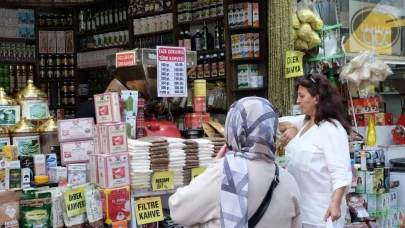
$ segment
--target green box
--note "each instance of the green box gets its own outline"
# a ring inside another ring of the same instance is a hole
[[[249,75],[248,77],[249,71],[249,65],[247,64],[241,64],[243,65],[238,65],[237,68],[238,86],[238,88],[249,88]]]

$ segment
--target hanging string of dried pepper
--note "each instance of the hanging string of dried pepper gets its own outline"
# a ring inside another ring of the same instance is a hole
[[[268,48],[269,52],[268,67],[268,95],[270,101],[276,108],[281,115],[289,115],[291,106],[294,102],[294,79],[285,79],[285,56],[286,52],[293,49],[293,39],[290,30],[292,25],[291,14],[293,11],[293,0],[269,0],[268,3]]]

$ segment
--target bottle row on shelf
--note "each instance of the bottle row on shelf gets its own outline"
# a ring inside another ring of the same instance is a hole
[[[67,14],[42,14],[38,15],[38,25],[41,27],[69,27],[73,26],[73,17],[71,13]]]
[[[223,0],[186,0],[177,1],[177,21],[181,23],[182,22],[188,22],[190,21],[213,17],[222,16],[224,15]]]
[[[173,17],[172,13],[166,13],[168,14],[163,14],[137,19],[133,19],[133,23],[134,35],[138,35],[148,33],[157,32],[166,30],[173,29]]]
[[[199,56],[197,63],[197,67],[188,74],[189,79],[198,79],[216,77],[224,77],[225,75],[225,57],[224,53],[221,53],[219,57],[217,54],[203,56]]]
[[[230,28],[247,27],[251,26],[255,27],[259,27],[260,23],[259,18],[259,3],[243,2],[245,3],[233,4],[229,4],[228,7],[228,24]]]
[[[106,47],[111,47],[128,44],[129,40],[129,34],[128,30],[124,30],[124,31],[111,32],[102,34],[98,34],[91,36],[87,36],[80,39],[80,46],[82,50],[94,49]]]
[[[173,37],[172,33],[167,33],[167,34],[152,36],[140,38],[134,38],[134,48],[156,48],[156,46],[172,46],[174,45],[173,41]]]
[[[74,62],[75,62],[73,53],[70,55],[40,55],[39,58],[39,64],[41,67],[54,66],[58,67],[69,66],[74,66]]]
[[[70,78],[74,78],[75,76],[75,70],[73,66],[69,66],[71,67],[40,67],[40,72],[39,70],[40,78],[43,79],[53,79]]]
[[[124,0],[117,0],[115,1],[109,1],[102,4],[97,4],[93,5],[89,8],[80,10],[78,21],[79,21],[79,34],[84,34],[88,32],[94,32],[100,30],[112,28],[119,26],[127,25],[128,22],[127,17],[127,13],[128,11],[127,6]]]
[[[34,78],[34,69],[33,65],[0,65],[0,86],[4,88],[6,93],[12,93],[17,92],[21,89],[25,87],[26,85],[27,80],[33,80]]]
[[[225,35],[224,26],[219,24],[218,20],[214,29],[214,34],[209,33],[209,31],[205,21],[202,28],[201,33],[199,29],[197,29],[195,34],[192,37],[189,32],[190,31],[180,32],[180,36],[178,42],[178,46],[187,48],[185,50],[202,51],[226,48],[225,47]]]
[[[35,61],[35,45],[16,44],[14,43],[0,43],[0,60],[22,61]]]

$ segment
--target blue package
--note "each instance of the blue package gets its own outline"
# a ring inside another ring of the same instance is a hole
[[[27,10],[25,9],[18,9],[18,23],[21,24],[27,24]]]
[[[57,158],[56,154],[47,154],[46,157],[46,164],[47,172],[49,172],[49,168],[53,167],[57,167]],[[49,176],[49,173],[48,174]]]

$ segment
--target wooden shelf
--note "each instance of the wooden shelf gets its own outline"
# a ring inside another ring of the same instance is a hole
[[[245,26],[247,27],[243,26],[245,27],[239,27],[231,28],[228,30],[233,31],[258,31],[266,29],[260,26],[258,27],[250,26]]]
[[[192,79],[188,79],[188,82],[192,82],[196,80],[202,80],[211,81],[222,80],[226,80],[226,76],[222,76],[224,77],[216,77],[204,78]]]
[[[129,44],[123,44],[125,45],[120,45],[112,46],[97,48],[92,48],[86,49],[79,51],[79,53],[90,52],[104,50],[112,49],[117,48],[129,48]]]
[[[224,17],[223,15],[221,16],[219,16],[207,18],[196,20],[184,22],[178,22],[177,25],[202,25],[205,20],[207,24],[210,23],[215,23],[217,20],[222,21],[223,21]]]
[[[157,11],[148,13],[140,14],[131,15],[130,18],[133,19],[138,19],[151,16],[159,15],[162,14],[171,13],[174,11],[171,9],[169,10]]]
[[[128,30],[129,25],[119,25],[121,26],[116,26],[112,28],[105,29],[89,32],[84,33],[76,35],[79,36],[89,36],[101,34],[111,32],[119,31],[124,30]]]
[[[37,62],[35,61],[27,61],[11,60],[0,60],[0,64],[14,64],[12,65],[16,64],[14,65],[23,64],[21,65],[28,64],[34,64]]]
[[[57,26],[53,27],[49,26],[50,27],[37,27],[36,30],[41,31],[53,31],[68,30],[73,30],[74,28],[70,26]]]
[[[224,49],[214,49],[214,50],[198,51],[197,50],[197,55],[209,55],[219,53],[224,53],[224,55],[226,50]]]
[[[2,42],[15,43],[24,43],[28,42],[31,43],[35,43],[35,39],[31,39],[15,38],[4,38],[0,37],[0,41]]]
[[[262,57],[250,57],[248,58],[240,58],[232,59],[229,61],[233,62],[246,61],[264,60],[266,58]]]
[[[251,91],[258,91],[265,90],[268,88],[266,87],[263,87],[259,88],[239,88],[231,90],[234,92]]]
[[[173,32],[173,29],[166,29],[168,30],[163,30],[154,32],[146,33],[134,35],[133,36],[134,39],[139,38],[150,36],[159,35],[167,33],[169,33]]]
[[[107,66],[99,66],[97,67],[80,68],[78,68],[76,69],[80,71],[84,71],[99,70],[107,70]]]
[[[39,78],[39,81],[42,82],[73,82],[76,80],[73,78]]]

